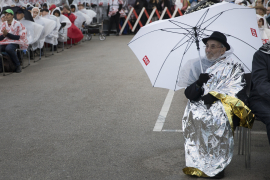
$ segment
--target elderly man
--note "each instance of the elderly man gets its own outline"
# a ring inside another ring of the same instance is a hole
[[[265,44],[254,54],[252,65],[252,80],[250,96],[249,101],[251,110],[256,116],[256,117],[266,125],[267,132],[269,143],[270,145],[270,44],[269,42]]]
[[[253,115],[251,113],[244,117],[236,113],[235,107],[238,101],[244,113],[251,112],[245,105],[247,98],[245,91],[244,72],[242,64],[237,62],[233,62],[230,56],[234,51],[228,43],[225,35],[219,32],[213,32],[211,36],[202,40],[205,45],[205,52],[206,56],[201,59],[196,59],[188,61],[184,66],[179,78],[182,84],[178,85],[182,87],[186,86],[185,94],[189,101],[182,120],[184,139],[185,137],[185,148],[186,168],[182,169],[186,175],[194,175],[200,177],[205,177],[222,178],[224,175],[224,170],[231,160],[233,155],[233,132],[236,126],[238,126],[241,118],[241,126],[246,126],[246,118],[252,119]],[[201,65],[204,73],[202,74]],[[223,72],[231,72],[229,73],[221,73]],[[224,110],[226,106],[226,111]]]
[[[10,9],[8,9],[4,11],[7,22],[6,20],[1,27],[0,38],[1,49],[2,53],[4,51],[9,55],[11,59],[14,63],[16,67],[16,72],[19,73],[21,72],[21,68],[19,60],[17,56],[16,51],[19,47],[19,44],[21,47],[19,48],[23,49],[27,49],[28,45],[26,28],[19,22],[14,19],[14,12]]]

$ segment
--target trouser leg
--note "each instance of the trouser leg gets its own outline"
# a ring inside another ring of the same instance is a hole
[[[8,44],[5,49],[6,53],[10,56],[11,59],[14,63],[16,67],[20,66],[20,64],[19,60],[17,56],[16,50],[18,47],[18,45],[16,44]]]
[[[117,13],[114,18],[114,21],[116,28],[118,34],[120,32],[119,27],[120,14],[118,13]]]
[[[250,101],[250,108],[257,118],[261,121],[266,125],[267,134],[269,142],[270,145],[270,103],[266,101],[262,100],[258,100],[256,101]]]
[[[113,24],[114,16],[111,16],[110,19],[108,30],[108,33],[106,34],[109,34],[111,30]]]

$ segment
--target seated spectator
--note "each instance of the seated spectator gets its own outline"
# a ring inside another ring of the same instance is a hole
[[[81,31],[74,25],[75,19],[76,21],[76,16],[72,13],[71,12],[69,8],[69,6],[65,5],[63,7],[63,15],[67,17],[68,17],[72,24],[68,29],[68,34],[67,34],[70,39],[72,39],[72,43],[75,44],[76,44],[83,39],[83,35]],[[67,43],[70,44],[71,44],[71,40],[68,40]]]
[[[5,14],[3,14],[1,15],[0,24],[0,29],[2,25],[6,20]]]
[[[260,17],[264,17],[265,13],[266,15],[266,10],[261,4],[260,6],[256,6],[254,7],[256,10],[256,14],[262,16]]]
[[[1,28],[0,37],[1,51],[3,52],[4,51],[9,55],[11,59],[14,63],[16,67],[16,72],[19,73],[21,72],[21,68],[19,60],[17,56],[16,51],[19,47],[19,44],[21,47],[19,48],[23,49],[27,49],[28,46],[27,41],[27,32],[25,27],[19,22],[14,19],[14,12],[10,9],[8,9],[4,11],[6,19],[6,21],[2,24]]]
[[[47,3],[44,3],[42,6],[43,9],[48,9],[48,7]]]
[[[270,145],[270,68],[269,70],[270,64],[270,46],[269,42],[265,44],[254,54],[252,65],[251,89],[249,101],[249,104],[252,111],[259,120],[263,122],[266,126],[269,143]]]
[[[149,15],[152,13],[153,9],[154,9],[158,7],[158,0],[151,0],[148,2],[147,11]],[[156,14],[157,13],[155,13],[152,18],[151,20],[154,21],[158,20],[158,18]]]
[[[257,16],[257,20],[259,29],[263,44],[267,43],[270,39],[270,30],[266,28],[265,27],[266,23],[265,19],[258,15]]]

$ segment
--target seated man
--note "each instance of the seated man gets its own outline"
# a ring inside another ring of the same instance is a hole
[[[269,143],[270,143],[270,44],[269,42],[265,44],[254,54],[252,65],[252,66],[251,89],[249,101],[250,107],[252,111],[259,120],[263,122],[266,126]]]
[[[1,27],[0,38],[1,51],[3,52],[4,51],[9,55],[11,59],[14,63],[16,67],[16,72],[19,73],[21,72],[21,68],[19,60],[16,53],[16,49],[20,47],[22,49],[27,49],[28,46],[27,41],[27,35],[26,28],[19,22],[14,19],[14,12],[10,9],[8,9],[4,11],[6,19],[6,20],[2,25]]]
[[[244,101],[246,100],[243,65],[239,62],[234,62],[231,57],[233,50],[228,43],[225,35],[216,31],[211,36],[201,39],[205,45],[205,57],[187,61],[180,73],[178,82],[180,87],[186,87],[185,92],[186,97],[190,100],[186,108],[182,121],[184,138],[185,138],[185,152],[186,166],[183,170],[185,174],[194,175],[201,177],[207,177],[222,178],[224,175],[224,170],[232,160],[234,143],[233,142],[233,132],[236,126],[240,125],[239,121],[241,120],[241,126],[245,126],[253,122],[253,114],[249,113],[250,111],[245,105]],[[234,102],[237,102],[239,106],[244,107],[236,114]],[[252,121],[247,123],[248,118],[241,115],[246,113]],[[220,73],[227,70],[232,73]],[[224,110],[226,106],[227,111]]]

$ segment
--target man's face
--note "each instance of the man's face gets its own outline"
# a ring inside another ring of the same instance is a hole
[[[57,12],[56,12],[53,14],[57,17],[59,17],[61,15]]]
[[[71,8],[71,11],[74,12],[75,12],[75,8]]]
[[[79,11],[80,10],[85,8],[82,6],[78,6]]]
[[[260,29],[263,25],[263,20],[261,18],[258,22],[258,26]]]
[[[68,13],[68,10],[65,8],[63,8],[63,13],[66,14]]]
[[[44,11],[42,12],[42,16],[44,16],[48,15],[48,12]]]
[[[12,21],[12,20],[14,16],[12,14],[6,13],[5,16],[7,21]]]
[[[3,22],[6,21],[6,17],[4,16],[2,17],[1,18],[2,23]]]
[[[256,12],[256,14],[263,15],[264,15],[263,10],[261,9],[257,9]]]
[[[38,15],[39,12],[35,7],[32,11],[33,15],[33,19],[34,18]]]
[[[219,41],[213,40],[208,40],[206,44],[206,46],[205,50],[206,56],[208,60],[215,60],[225,53],[226,49],[226,48],[221,46],[221,43],[217,42]]]
[[[256,6],[262,5],[262,0],[257,0],[256,2]]]
[[[16,16],[19,21],[24,17],[24,14],[22,13],[17,13]]]
[[[268,16],[270,13],[270,7],[268,7],[266,12]]]

